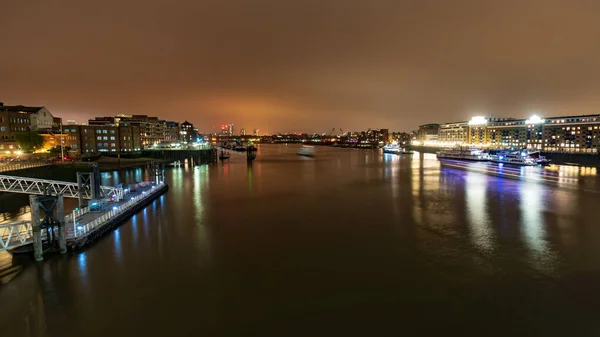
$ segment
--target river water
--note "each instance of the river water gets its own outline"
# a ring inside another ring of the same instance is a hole
[[[92,246],[67,256],[47,256],[43,263],[33,263],[30,258],[15,258],[24,265],[23,272],[9,283],[0,287],[0,336],[374,336],[405,335],[424,336],[443,333],[459,333],[476,336],[599,336],[600,326],[596,323],[600,293],[600,226],[596,213],[600,206],[600,187],[595,169],[560,167],[521,170],[516,180],[490,175],[485,166],[441,165],[432,154],[417,154],[402,157],[363,150],[318,148],[315,158],[298,157],[294,145],[261,146],[257,160],[249,166],[244,157],[233,155],[228,163],[167,169],[169,192]],[[104,174],[105,183],[140,180],[143,171]],[[535,180],[542,173],[549,179]]]

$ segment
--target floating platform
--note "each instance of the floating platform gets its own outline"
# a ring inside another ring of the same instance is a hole
[[[70,227],[67,223],[67,228],[74,230],[67,233],[67,246],[71,250],[76,250],[95,241],[107,232],[112,230],[154,201],[168,190],[168,185],[163,183],[158,184],[151,184],[133,193],[126,194],[125,199],[118,202],[107,204],[107,209],[103,212],[89,212],[80,216],[76,220]]]

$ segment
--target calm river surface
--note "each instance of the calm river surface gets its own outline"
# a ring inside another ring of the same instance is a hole
[[[544,170],[544,183],[537,181],[541,168],[518,173],[522,180],[512,180],[486,174],[487,166],[473,164],[466,169],[453,165],[441,165],[433,155],[394,156],[370,151],[318,147],[315,159],[296,156],[296,145],[261,146],[258,160],[249,166],[244,157],[233,155],[229,163],[167,169],[169,192],[92,246],[67,256],[47,256],[43,263],[34,264],[29,257],[16,259],[25,270],[9,283],[0,287],[0,336],[366,336],[455,334],[482,336],[600,336],[600,224],[596,211],[600,210],[600,183],[594,169],[554,167]],[[142,171],[104,175],[105,181],[140,179]]]

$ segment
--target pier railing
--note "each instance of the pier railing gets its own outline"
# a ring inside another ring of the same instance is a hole
[[[139,203],[144,199],[148,198],[154,194],[158,187],[161,187],[165,183],[161,183],[154,186],[147,191],[143,191],[142,193],[132,197],[126,202],[118,206],[114,206],[107,212],[90,222],[85,224],[78,224],[71,216],[70,220],[73,230],[68,232],[67,238],[72,238],[85,235],[104,225],[120,214],[125,212],[132,207]]]

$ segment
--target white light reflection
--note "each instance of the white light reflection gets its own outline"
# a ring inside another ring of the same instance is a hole
[[[87,257],[87,253],[83,252],[78,255],[78,265],[80,277],[83,279],[86,284],[87,282]]]
[[[131,219],[132,225],[132,241],[133,239],[132,245],[134,249],[137,249],[138,237],[138,233],[137,224],[138,218],[137,214],[134,214]]]
[[[390,180],[391,187],[392,191],[392,201],[395,206],[397,206],[397,201],[399,186],[398,174],[400,157],[398,155],[392,154],[384,153],[384,170],[385,178]]]
[[[117,228],[113,233],[113,237],[114,243],[113,241],[115,252],[114,250],[116,260],[120,265],[122,262],[122,250],[120,238],[120,228]]]
[[[537,269],[549,271],[554,267],[553,261],[555,258],[552,253],[545,238],[545,225],[543,217],[544,207],[543,208],[545,191],[543,185],[534,182],[520,184],[520,208],[522,216],[522,234],[526,242],[528,248],[532,253],[532,263]]]
[[[466,206],[467,210],[467,217],[471,234],[471,238],[475,246],[487,253],[491,253],[495,248],[493,243],[494,239],[494,234],[491,228],[488,214],[486,206],[486,191],[488,179],[485,175],[473,172],[467,172],[465,179]]]

